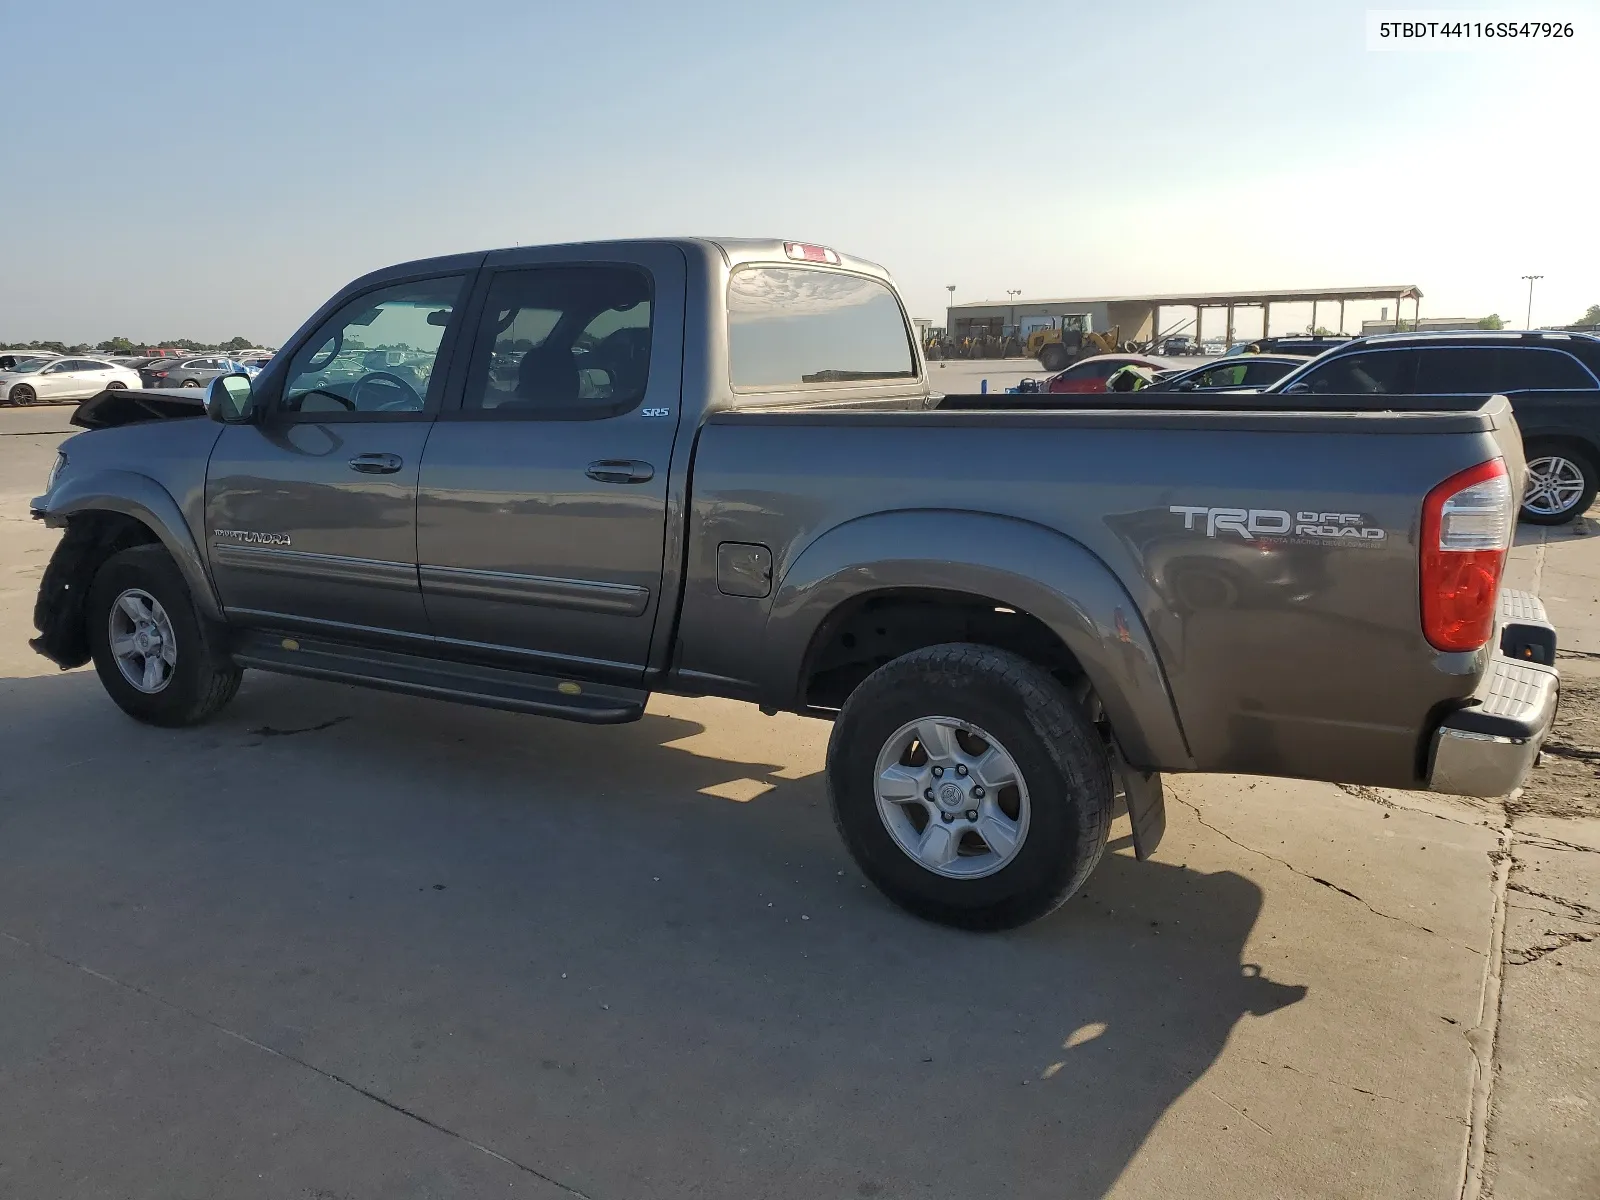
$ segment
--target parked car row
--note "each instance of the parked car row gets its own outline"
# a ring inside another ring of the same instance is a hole
[[[260,356],[235,359],[217,355],[186,357],[132,356],[71,356],[42,351],[13,350],[0,352],[0,404],[23,406],[39,403],[75,402],[112,388],[201,388],[220,375],[231,373],[257,374],[267,359]]]
[[[1109,378],[1128,365],[1151,371],[1156,379],[1142,394],[1205,392],[1265,393],[1306,397],[1307,408],[1318,407],[1317,397],[1358,395],[1420,398],[1504,394],[1510,399],[1527,454],[1528,480],[1520,515],[1530,523],[1557,524],[1574,520],[1592,505],[1600,488],[1600,337],[1562,332],[1462,332],[1383,334],[1360,338],[1276,338],[1248,344],[1255,348],[1183,371],[1150,356],[1106,354],[1083,359],[1037,385],[1037,392],[1072,395],[1105,394]],[[1408,410],[1435,406],[1412,399],[1404,405]]]
[[[213,355],[179,359],[161,359],[150,361],[137,369],[146,388],[201,388],[220,375],[242,371],[252,376],[260,370],[259,364],[241,362],[222,356]]]

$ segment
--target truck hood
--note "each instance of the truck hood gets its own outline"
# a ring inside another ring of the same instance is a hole
[[[69,420],[71,424],[89,430],[103,429],[144,422],[206,416],[204,393],[201,389],[141,389],[125,388],[105,391],[82,402]]]

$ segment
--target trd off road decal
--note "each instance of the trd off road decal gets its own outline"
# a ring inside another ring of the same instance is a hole
[[[1236,536],[1247,541],[1280,541],[1298,544],[1380,544],[1386,540],[1387,531],[1371,523],[1367,515],[1359,513],[1173,505],[1168,511],[1182,517],[1185,531],[1203,532],[1206,537]]]

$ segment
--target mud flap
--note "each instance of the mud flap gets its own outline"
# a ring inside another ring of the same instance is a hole
[[[1164,834],[1166,825],[1163,787],[1160,772],[1143,772],[1127,763],[1119,748],[1113,745],[1112,752],[1113,767],[1124,796],[1132,830],[1132,838],[1137,860],[1144,861],[1153,855]]]

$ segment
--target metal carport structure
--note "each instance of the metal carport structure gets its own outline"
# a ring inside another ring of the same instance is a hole
[[[1420,316],[1421,289],[1413,283],[1327,288],[1226,291],[1071,298],[983,301],[949,306],[946,327],[954,338],[995,323],[1014,325],[1025,316],[1058,316],[1087,313],[1095,315],[1094,329],[1126,328],[1127,340],[1154,341],[1164,335],[1159,321],[1163,307],[1194,308],[1197,334],[1206,308],[1227,310],[1226,342],[1231,346],[1236,309],[1260,307],[1263,315],[1263,336],[1270,335],[1270,314],[1273,303],[1312,303],[1312,328],[1316,327],[1319,304],[1338,303],[1340,331],[1344,328],[1346,302],[1393,299],[1398,322],[1403,302],[1413,302],[1413,322]]]

